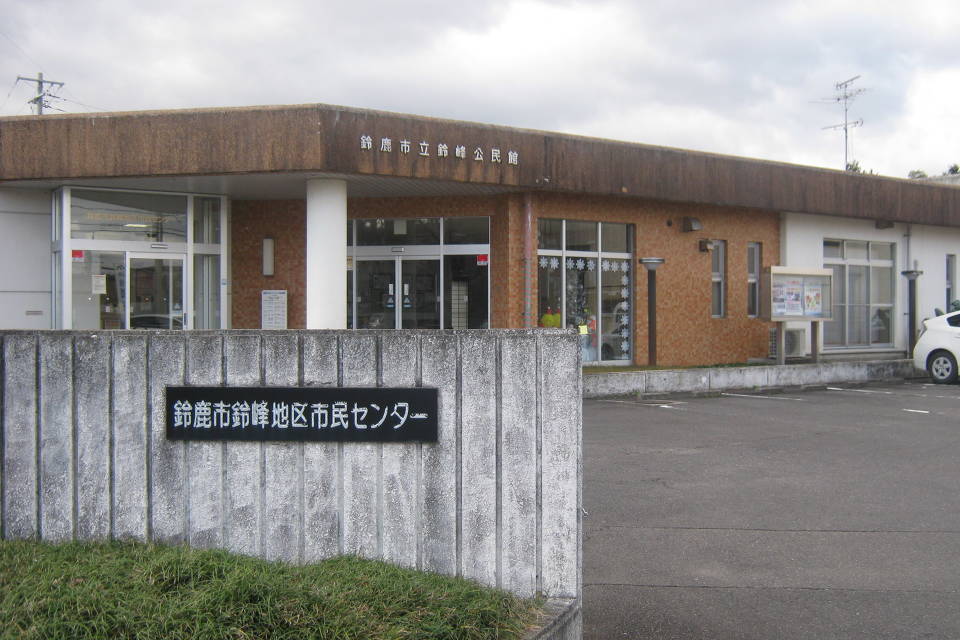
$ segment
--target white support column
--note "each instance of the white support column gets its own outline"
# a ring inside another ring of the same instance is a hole
[[[306,329],[346,329],[346,270],[347,186],[344,180],[312,179],[307,181],[306,214]]]

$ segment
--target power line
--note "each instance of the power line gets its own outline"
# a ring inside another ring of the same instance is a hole
[[[102,112],[111,111],[111,109],[87,104],[75,99],[75,96],[71,92],[64,90],[64,95],[52,96],[60,100],[81,106],[82,107],[95,111],[100,111]],[[65,97],[69,95],[71,97]]]
[[[0,29],[0,35],[1,35],[10,42],[13,46],[17,48],[20,52],[27,60],[29,62],[38,68],[42,68],[42,65],[38,64],[21,46],[8,35]]]
[[[5,107],[18,83],[18,81],[14,80],[7,95],[6,96],[2,104],[0,104],[0,112]]]

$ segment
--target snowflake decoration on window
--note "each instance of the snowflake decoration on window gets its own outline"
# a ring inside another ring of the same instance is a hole
[[[626,273],[629,269],[629,265],[627,261],[624,261],[620,263],[620,270]]]
[[[628,341],[622,341],[621,344],[621,349],[624,353],[628,353],[629,351],[629,345]]]
[[[542,256],[539,261],[539,264],[540,268],[547,268],[549,264],[549,260],[546,256]]]
[[[555,270],[559,268],[559,264],[560,264],[559,258],[553,256],[550,260],[550,268],[551,270]]]
[[[611,270],[611,264],[609,260],[603,260],[602,263],[602,271],[607,272]]]
[[[622,288],[620,291],[621,298],[625,299],[628,298],[629,292],[627,288]]]
[[[623,328],[620,332],[621,337],[626,338],[628,338],[630,334],[628,329],[627,328]]]
[[[621,279],[621,284],[625,285],[629,284],[629,280],[628,276],[624,275]]]
[[[576,267],[578,271],[582,271],[585,267],[585,261],[581,258],[579,259],[578,259],[576,263]]]
[[[626,315],[620,315],[618,318],[619,323],[624,326],[628,326],[629,324],[629,317]]]
[[[590,272],[594,271],[596,266],[594,260],[589,260],[587,263],[587,267]]]
[[[566,261],[566,269],[570,270],[574,269],[575,266],[574,262],[572,258],[568,258]]]

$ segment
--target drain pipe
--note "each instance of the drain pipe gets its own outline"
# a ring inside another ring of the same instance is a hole
[[[909,338],[908,342],[909,346],[908,357],[912,357],[913,351],[916,344],[917,310],[917,301],[916,280],[923,272],[915,269],[902,271],[901,275],[905,276],[908,280],[908,324]]]
[[[906,225],[906,230],[903,236],[905,240],[905,261],[904,265],[905,269],[915,268],[915,265],[912,265],[911,261],[912,227],[911,223]]]
[[[526,192],[523,199],[524,213],[524,259],[525,263],[524,276],[524,328],[530,328],[534,327],[532,312],[532,273],[535,263],[533,252],[532,234],[533,230],[532,225],[532,197],[530,192]]]
[[[908,279],[907,303],[907,326],[908,333],[907,337],[908,351],[907,356],[911,358],[916,339],[916,279],[921,272],[917,272],[917,265],[912,259],[912,224],[906,224],[903,236],[905,246],[904,265],[901,274]]]

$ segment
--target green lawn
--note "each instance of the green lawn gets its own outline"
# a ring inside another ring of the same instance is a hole
[[[398,568],[388,564],[346,556],[303,567],[272,563],[219,551],[198,551],[184,547],[121,543],[52,545],[19,541],[0,542],[0,638],[57,640],[134,638],[143,640],[353,638],[418,639],[435,638],[516,638],[535,620],[540,603],[518,599],[505,592],[481,587],[469,581]]]

